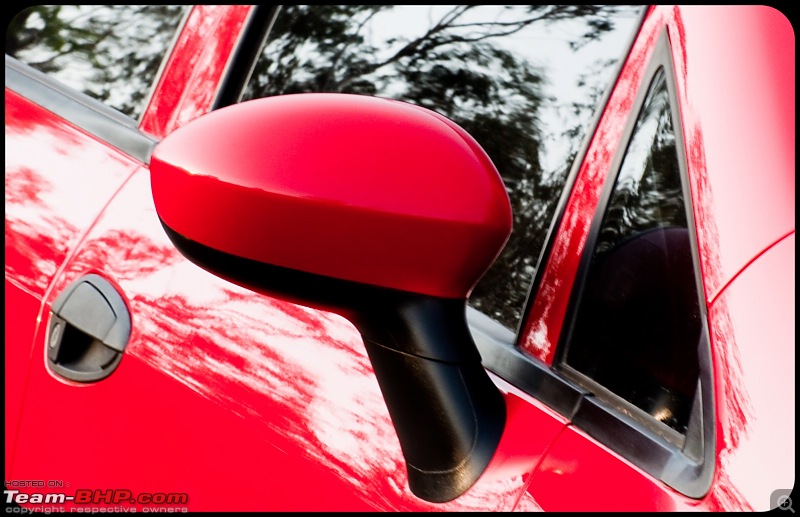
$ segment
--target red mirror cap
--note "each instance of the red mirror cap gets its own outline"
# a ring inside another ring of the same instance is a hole
[[[253,100],[214,111],[175,131],[156,146],[151,160],[152,188],[157,212],[166,225],[182,236],[223,252],[261,262],[340,279],[446,298],[464,298],[497,256],[511,233],[511,210],[503,182],[488,156],[471,136],[453,122],[429,110],[394,100],[347,94],[296,94]]]

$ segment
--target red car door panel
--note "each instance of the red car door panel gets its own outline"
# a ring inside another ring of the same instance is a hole
[[[43,296],[57,272],[107,202],[137,166],[134,160],[77,129],[68,122],[6,89],[6,183],[15,188],[6,190],[6,276],[35,296]],[[94,167],[85,167],[90,162]]]
[[[650,6],[570,172],[535,277],[518,334],[470,306],[466,317],[486,368],[505,400],[507,417],[502,439],[488,467],[472,489],[448,503],[428,503],[410,492],[402,450],[360,334],[353,324],[338,315],[257,293],[218,277],[187,260],[170,241],[154,207],[148,159],[158,140],[216,108],[237,102],[279,9],[260,6],[195,6],[186,14],[139,120],[134,120],[6,56],[6,372],[5,476],[21,494],[40,493],[42,486],[19,480],[38,480],[76,498],[65,507],[117,509],[197,511],[710,511],[767,509],[772,491],[791,487],[794,468],[794,350],[794,117],[794,34],[779,11],[763,6],[698,7]],[[699,388],[694,403],[694,434],[661,440],[663,429],[629,416],[630,399],[613,401],[571,371],[566,356],[589,257],[617,170],[657,66],[665,66],[685,197],[702,320]],[[131,319],[131,334],[117,368],[100,382],[67,380],[48,365],[52,306],[72,282],[91,274],[102,276],[120,294]],[[697,469],[682,453],[700,444]],[[683,470],[701,480],[681,482]]]
[[[209,509],[400,510],[439,508],[415,497],[408,491],[402,453],[359,334],[351,324],[337,316],[258,295],[213,276],[184,259],[170,243],[153,208],[148,171],[142,168],[134,175],[104,212],[54,285],[48,304],[75,278],[94,272],[117,284],[127,300],[132,317],[132,335],[119,368],[105,380],[91,385],[80,385],[57,378],[44,364],[45,316],[36,341],[31,387],[26,397],[17,456],[24,459],[13,473],[15,479],[31,478],[46,464],[49,476],[69,481],[70,486],[150,492],[189,493],[189,509]],[[566,421],[562,417],[506,384],[509,413],[506,435],[492,466],[471,492],[441,508],[512,510],[529,474]],[[63,455],[43,446],[37,434],[24,432],[61,421],[57,441],[70,445]],[[250,496],[238,498],[225,485]]]
[[[32,339],[42,301],[57,274],[108,201],[135,169],[137,163],[126,155],[103,144],[52,113],[6,89],[5,103],[6,117],[5,264],[7,317],[6,322],[6,458],[7,477],[15,447],[16,425],[31,354]]]
[[[6,345],[4,352],[4,357],[6,366],[4,379],[5,419],[5,476],[9,479],[15,448],[19,414],[24,394],[26,376],[30,364],[36,320],[42,305],[41,298],[34,296],[6,277],[5,286],[5,304],[14,307],[15,318],[19,318],[19,324],[11,324],[6,320],[4,336]]]

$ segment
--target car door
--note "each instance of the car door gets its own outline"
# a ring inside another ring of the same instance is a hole
[[[207,111],[216,85],[236,39],[230,38],[245,21],[249,8],[200,7],[190,12],[182,7],[84,7],[74,9],[46,6],[21,13],[17,56],[46,71],[47,75],[6,55],[6,237],[7,333],[7,380],[6,485],[11,503],[35,499],[13,491],[49,489],[75,498],[78,504],[91,503],[95,489],[104,497],[121,488],[146,497],[141,501],[186,508],[188,484],[178,490],[172,483],[186,477],[186,463],[167,461],[173,468],[155,469],[174,480],[161,486],[173,494],[159,501],[162,489],[139,484],[161,453],[172,455],[170,444],[180,444],[188,458],[218,459],[247,481],[251,454],[197,454],[209,444],[190,439],[197,433],[182,433],[182,426],[203,430],[214,404],[199,396],[181,394],[164,374],[151,377],[154,369],[139,365],[126,348],[127,341],[107,338],[90,324],[105,319],[109,309],[118,322],[136,325],[140,321],[123,286],[107,272],[113,260],[97,261],[95,270],[82,257],[90,250],[99,216],[117,193],[127,192],[143,173],[157,132]],[[157,248],[142,249],[130,239],[141,239],[144,230],[111,235],[116,248],[136,261]],[[149,100],[146,95],[156,81],[172,80],[191,94],[168,88],[179,99],[165,98],[159,86]],[[59,56],[46,38],[73,37],[78,48]],[[97,69],[82,76],[74,72],[87,48]],[[194,470],[206,485],[205,493],[216,494],[217,479],[203,468]],[[46,23],[50,32],[30,43],[29,24]],[[190,44],[199,34],[218,43],[211,48]],[[82,279],[75,289],[62,305],[58,300],[71,282]],[[234,422],[224,443],[240,443]],[[187,62],[204,65],[202,74],[187,73]],[[114,64],[121,54],[127,62],[121,76]],[[160,63],[173,42],[175,49],[166,65]],[[117,360],[106,361],[104,354],[112,353],[118,347]],[[125,404],[126,410],[109,410],[112,402]],[[158,423],[164,410],[171,415],[166,423]],[[173,71],[158,77],[159,65]],[[176,415],[176,406],[194,416]],[[58,331],[53,310],[64,326]],[[136,220],[129,220],[125,228],[136,228]],[[139,202],[151,199],[145,192]],[[150,134],[138,129],[146,124]],[[138,267],[128,263],[133,275]],[[111,495],[99,502],[111,503]],[[143,43],[153,46],[142,52]]]
[[[74,105],[66,118],[50,111],[63,99],[75,99],[78,93],[62,87],[60,97],[48,95],[47,90],[51,80],[41,75],[29,76],[23,65],[6,54],[6,187],[5,191],[6,225],[5,269],[6,317],[6,480],[10,478],[21,407],[32,357],[37,321],[42,318],[43,300],[51,293],[53,283],[105,205],[140,164],[128,155],[137,155],[138,149],[125,144],[126,134],[136,131],[134,121],[111,109],[95,107],[118,126],[116,140],[121,151],[96,140],[91,135],[77,129],[67,118],[79,122],[85,120],[87,108]],[[28,59],[51,69],[54,75],[62,74],[69,65],[51,55],[34,53],[24,29],[26,22],[47,14],[46,10],[33,9],[19,15],[10,26],[6,52],[20,55],[29,52]],[[121,95],[118,106],[134,116],[141,108],[135,96]],[[174,13],[164,18],[164,28],[158,36],[170,39],[169,26],[177,26],[181,18]],[[140,64],[157,67],[165,46],[140,59]],[[146,93],[148,74],[142,74],[140,86]],[[65,20],[56,18],[51,36],[59,36],[57,23]],[[110,37],[109,46],[120,44],[119,40]],[[100,85],[86,80],[87,87]],[[20,95],[19,90],[26,90],[27,96]]]
[[[154,210],[148,170],[149,153],[159,138],[211,108],[225,67],[241,57],[232,53],[250,8],[202,6],[187,12],[174,41],[148,100],[136,87],[130,104],[117,104],[106,73],[79,93],[59,82],[57,73],[43,74],[14,58],[7,57],[7,114],[15,116],[7,126],[7,205],[7,245],[14,260],[7,265],[6,283],[31,297],[26,314],[6,313],[18,319],[12,368],[26,373],[15,374],[10,408],[20,410],[7,439],[7,498],[18,503],[65,502],[70,506],[221,510],[294,509],[309,510],[426,509],[443,507],[416,498],[408,489],[402,453],[357,330],[341,317],[253,293],[214,276],[185,260],[169,241]],[[550,409],[497,378],[507,400],[510,420],[491,473],[468,493],[443,508],[508,510],[515,506],[527,476],[566,421]],[[29,24],[56,23],[55,30],[98,13],[98,35],[111,33],[103,23],[121,24],[140,19],[146,24],[164,14],[112,9],[87,12],[43,8],[31,15]],[[56,183],[50,197],[37,196],[37,189]],[[68,233],[51,246],[46,246],[55,230]],[[492,322],[484,322],[484,340],[494,334]],[[27,185],[35,189],[26,196],[12,198]],[[87,96],[87,92],[115,107],[115,111]],[[37,60],[21,50],[17,55],[33,63]],[[52,149],[39,151],[40,144],[53,141]],[[262,19],[251,15],[250,26]]]
[[[6,458],[12,458],[26,377],[32,359],[34,334],[44,299],[49,292],[53,281],[103,207],[133,171],[137,165],[86,136],[75,131],[60,119],[38,108],[15,93],[6,90],[6,198],[5,299],[7,308],[5,357],[6,361]],[[78,165],[87,160],[99,165],[88,170]],[[84,203],[75,201],[85,197]]]
[[[780,116],[780,105],[791,105],[792,81],[784,74],[793,58],[785,17],[770,9],[649,8],[609,98],[588,103],[603,106],[603,114],[586,139],[569,175],[562,169],[547,169],[548,152],[529,152],[557,134],[540,133],[519,155],[519,128],[532,121],[511,109],[490,110],[495,95],[516,101],[530,114],[541,115],[538,92],[523,88],[540,78],[501,49],[477,43],[501,36],[490,31],[494,23],[520,35],[530,19],[475,21],[470,7],[405,15],[398,11],[354,6],[321,8],[289,6],[280,11],[242,98],[247,99],[302,92],[333,91],[397,97],[437,110],[470,129],[499,166],[514,205],[516,234],[472,294],[468,316],[487,369],[554,413],[554,420],[565,424],[532,475],[526,476],[527,488],[515,508],[632,510],[735,509],[775,506],[772,495],[790,480],[791,465],[780,459],[794,445],[785,412],[764,399],[773,397],[792,407],[792,375],[784,371],[777,381],[765,375],[764,359],[753,361],[753,341],[738,343],[732,326],[767,329],[764,317],[728,312],[726,296],[740,300],[772,260],[785,265],[769,282],[779,302],[769,304],[781,328],[792,328],[786,285],[777,278],[793,276],[785,266],[793,236],[793,186],[790,117]],[[750,195],[724,174],[734,169],[767,209],[743,236],[732,229],[739,217],[731,207],[746,205]],[[754,179],[731,155],[756,168],[752,155],[730,153],[722,135],[769,150],[770,174]],[[484,73],[488,55],[504,57],[516,76],[491,69],[501,86],[499,96]],[[765,481],[743,473],[769,464],[750,458],[763,452],[782,472]],[[545,12],[539,20],[586,17],[591,27],[608,27],[592,16],[599,11]],[[743,121],[763,121],[751,134],[747,122],[732,133],[721,114],[736,108]],[[748,56],[740,70],[712,51],[716,42],[725,40],[731,54]],[[752,92],[777,92],[767,115],[753,112]],[[412,27],[409,18],[420,22],[419,37],[401,32],[381,40],[382,22],[395,27]],[[793,357],[791,341],[784,332],[773,346],[780,357]],[[740,33],[766,43],[751,50],[733,42]],[[752,82],[734,79],[748,68],[765,72]],[[754,414],[743,406],[751,392],[762,398]],[[740,350],[752,359],[741,364],[750,380],[738,375]],[[727,84],[713,76],[717,71],[738,87],[730,96]],[[758,415],[755,432],[745,422],[744,414]],[[468,50],[448,46],[456,41],[472,42]],[[568,128],[558,136],[587,131],[587,127]],[[445,29],[476,29],[453,37]],[[707,166],[704,159],[721,161],[727,166]],[[778,386],[768,392],[756,388],[761,383]],[[743,434],[754,440],[739,450]],[[712,26],[718,39],[702,36]],[[729,294],[720,295],[741,274]],[[643,353],[635,344],[652,343]]]
[[[468,493],[445,505],[426,503],[409,493],[401,450],[357,329],[341,317],[252,292],[218,278],[182,258],[166,236],[153,206],[147,167],[150,145],[208,109],[231,102],[236,89],[217,86],[222,68],[227,72],[222,85],[244,81],[249,45],[258,46],[268,27],[274,27],[243,98],[311,90],[339,82],[371,95],[376,84],[397,88],[396,78],[304,74],[302,67],[292,67],[291,29],[326,22],[324,28],[342,30],[343,22],[373,12],[322,7],[290,10],[251,12],[250,25],[226,68],[235,37],[226,28],[247,26],[241,13],[227,17],[209,6],[192,11],[138,128],[130,128],[146,151],[133,150],[101,133],[88,140],[130,165],[110,193],[93,210],[80,231],[80,243],[61,259],[60,273],[47,279],[48,288],[27,303],[43,314],[34,340],[32,327],[18,327],[31,346],[29,384],[22,409],[13,465],[7,462],[7,479],[38,479],[81,491],[81,504],[115,505],[123,502],[183,509],[351,510],[356,509],[560,509],[577,500],[591,507],[657,509],[696,506],[697,494],[674,479],[660,480],[661,460],[621,450],[608,433],[631,431],[625,419],[598,419],[586,409],[605,410],[606,406],[587,404],[590,385],[578,374],[566,375],[555,360],[571,288],[583,248],[605,179],[625,155],[612,152],[633,137],[639,110],[648,105],[648,86],[655,83],[656,60],[667,67],[671,100],[676,95],[670,59],[658,37],[665,15],[651,12],[608,101],[605,114],[569,177],[561,166],[534,182],[523,174],[505,178],[518,214],[516,240],[474,291],[467,315],[484,362],[503,393],[508,410],[507,429],[488,473]],[[130,318],[130,336],[116,369],[101,381],[82,383],[66,380],[49,365],[46,351],[54,333],[49,313],[61,295],[90,274],[105,279],[101,287],[118,293]],[[426,66],[400,68],[413,97],[460,121],[488,147],[499,168],[513,172],[535,165],[545,170],[533,148],[559,132],[526,141],[521,152],[506,144],[536,117],[492,125],[496,113],[464,104],[464,95],[441,86],[462,83],[479,100],[493,95],[479,70],[446,66],[471,55],[455,53],[442,52]],[[705,434],[702,448],[687,448],[685,430],[661,443],[646,431],[640,447],[685,453],[684,469],[702,464],[711,448]],[[634,492],[597,489],[597,464],[613,474]],[[521,66],[522,75],[505,77],[505,89],[541,78]],[[212,27],[229,46],[222,50],[201,45]],[[543,250],[554,213],[562,228]],[[7,217],[7,248],[14,247],[23,232],[10,233]],[[18,287],[25,275],[11,275],[7,264],[7,285]],[[584,137],[588,122],[562,129]],[[570,198],[558,203],[564,184],[572,187]],[[578,500],[572,494],[577,486],[591,496]],[[546,208],[536,218],[532,198]],[[210,53],[212,67],[195,66]],[[542,99],[527,91],[530,108]],[[15,87],[7,83],[7,111]],[[453,24],[482,24],[466,17]],[[356,69],[370,65],[357,60],[348,65]],[[534,283],[528,307],[524,304],[530,283]],[[490,49],[495,57],[509,57],[500,49]],[[259,73],[267,73],[270,82],[258,83]],[[538,265],[539,255],[557,258]],[[47,114],[32,106],[37,120]],[[27,215],[11,220],[23,225]],[[694,478],[709,474],[701,467]]]

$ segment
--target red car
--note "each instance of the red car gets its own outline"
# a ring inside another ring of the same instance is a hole
[[[795,471],[795,44],[791,24],[777,9],[760,6],[101,6],[34,6],[15,15],[6,35],[5,308],[5,503],[42,511],[650,511],[791,510]]]

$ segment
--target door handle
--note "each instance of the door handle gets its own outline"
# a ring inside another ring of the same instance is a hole
[[[71,380],[81,382],[92,382],[100,380],[111,374],[120,363],[131,333],[131,317],[124,299],[112,284],[97,274],[89,274],[73,282],[57,297],[52,306],[47,345],[49,366],[56,374]]]

